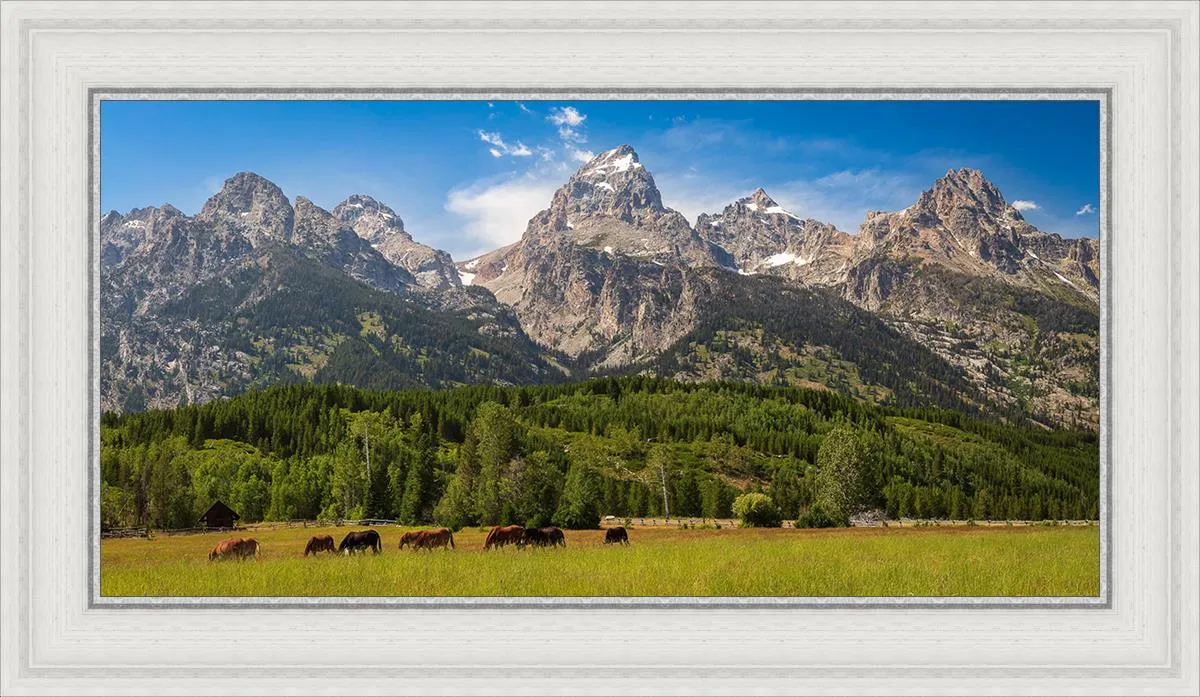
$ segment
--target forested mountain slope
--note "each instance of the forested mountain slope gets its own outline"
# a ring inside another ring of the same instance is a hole
[[[766,491],[788,519],[802,516],[813,503],[822,446],[836,432],[860,442],[870,487],[862,504],[896,515],[955,518],[1096,518],[1099,492],[1098,439],[1094,433],[1010,427],[938,409],[885,409],[827,391],[737,383],[681,383],[644,376],[535,387],[472,386],[448,390],[366,391],[339,385],[288,385],[178,409],[103,416],[101,438],[102,515],[105,525],[146,524],[157,527],[188,527],[217,498],[232,506],[248,522],[262,519],[392,517],[411,524],[435,522],[455,526],[512,522],[589,527],[603,515],[634,516],[662,514],[664,478],[669,509],[676,516],[727,516],[734,496],[747,491]]]

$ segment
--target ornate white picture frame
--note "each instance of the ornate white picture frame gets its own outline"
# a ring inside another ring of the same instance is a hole
[[[1198,267],[1198,16],[1195,3],[1062,4],[964,3],[246,3],[142,4],[5,2],[3,6],[0,254],[0,567],[2,574],[0,690],[3,694],[420,693],[978,693],[1195,694],[1200,687],[1197,437]],[[96,503],[89,473],[96,452],[94,264],[95,100],[104,94],[217,95],[268,99],[376,95],[476,98],[549,94],[597,99],[668,94],[673,98],[969,98],[983,95],[1093,95],[1104,101],[1102,206],[1105,255],[1104,569],[1101,598],[1089,603],[909,603],[899,600],[772,607],[765,603],[577,603],[555,607],[529,603],[389,607],[386,603],[258,606],[97,602],[94,551]]]

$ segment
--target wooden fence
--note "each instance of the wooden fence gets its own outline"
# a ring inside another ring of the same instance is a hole
[[[148,538],[152,537],[151,533],[149,528],[111,528],[106,530],[101,531],[101,538]]]

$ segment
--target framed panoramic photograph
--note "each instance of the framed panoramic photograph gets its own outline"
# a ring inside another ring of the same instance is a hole
[[[154,99],[99,96],[100,314],[99,601],[132,597],[855,597],[987,597],[1107,602],[1102,590],[1101,285],[1102,98],[1086,95],[1030,100],[1017,92],[1001,98],[938,100],[413,100]]]
[[[1195,4],[523,3],[12,3],[3,5],[3,419],[1,691],[5,694],[702,694],[1195,694],[1200,690],[1197,400],[1200,15]]]

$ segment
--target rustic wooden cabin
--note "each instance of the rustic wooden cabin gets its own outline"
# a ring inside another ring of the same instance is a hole
[[[207,528],[212,529],[233,528],[236,520],[240,518],[239,514],[234,511],[218,499],[201,517],[199,521],[204,524]]]

